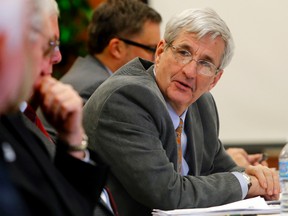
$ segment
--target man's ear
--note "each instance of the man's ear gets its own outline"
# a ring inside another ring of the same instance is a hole
[[[107,46],[109,54],[113,56],[113,57],[118,59],[122,56],[124,51],[125,45],[122,41],[117,38],[112,38],[109,42],[108,46]]]
[[[209,91],[216,86],[216,85],[220,79],[224,71],[225,70],[220,70],[214,78],[212,82],[209,87],[208,91]]]
[[[155,63],[156,65],[159,61],[161,56],[164,51],[165,46],[166,42],[162,39],[162,41],[161,39],[157,46],[155,54]]]

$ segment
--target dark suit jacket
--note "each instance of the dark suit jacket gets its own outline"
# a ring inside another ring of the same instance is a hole
[[[27,128],[35,133],[38,137],[42,137],[42,140],[45,147],[49,154],[49,157],[52,159],[50,160],[54,160],[56,151],[56,146],[55,144],[50,142],[43,134],[42,131],[38,130],[38,129],[32,121],[24,116],[23,117],[23,121]],[[114,214],[109,208],[101,199],[101,196],[100,198],[94,211],[93,215],[98,216],[113,216]],[[91,156],[92,156],[94,161],[98,161],[98,158],[94,153],[90,151]]]
[[[3,158],[0,156],[0,215],[3,216],[20,216],[18,215],[25,216],[29,216],[26,208],[25,207],[24,202],[21,198],[18,192],[12,183],[11,179],[10,178],[9,173],[6,166],[3,162]],[[0,140],[0,146],[5,141]],[[2,154],[2,150],[0,147],[0,155],[3,155]]]
[[[91,146],[111,168],[111,174],[108,179],[108,185],[115,198],[120,215],[151,215],[151,209],[169,209],[203,207],[225,204],[242,199],[242,193],[240,183],[231,171],[241,170],[226,153],[218,138],[219,126],[217,110],[212,95],[208,93],[204,95],[189,107],[184,128],[187,135],[187,151],[185,157],[190,169],[188,176],[180,176],[176,171],[177,163],[177,146],[174,128],[164,98],[157,85],[154,77],[152,63],[139,59],[135,59],[120,69],[104,82],[94,93],[84,107],[84,125],[90,141]]]
[[[8,116],[1,116],[0,121],[0,140],[4,140],[0,146],[4,151],[2,158],[8,168],[13,184],[16,188],[28,209],[31,215],[46,215],[48,216],[77,215],[81,216],[86,215],[93,215],[94,208],[98,200],[106,179],[107,170],[106,166],[102,165],[94,166],[76,159],[72,157],[58,147],[57,149],[53,164],[50,156],[44,143],[48,140],[37,127],[26,127],[30,120],[26,119],[21,112],[17,114]],[[17,158],[10,160],[8,154],[3,145],[8,145]],[[92,158],[95,158],[92,153]]]

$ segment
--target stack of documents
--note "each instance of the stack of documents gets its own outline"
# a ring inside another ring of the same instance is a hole
[[[254,197],[256,198],[252,198],[239,201],[219,206],[212,207],[206,208],[182,209],[177,210],[165,211],[154,209],[152,213],[155,216],[183,216],[208,215],[212,215],[210,216],[219,215],[228,215],[243,214],[241,215],[250,214],[276,214],[280,213],[280,205],[268,205],[263,198],[259,197]]]

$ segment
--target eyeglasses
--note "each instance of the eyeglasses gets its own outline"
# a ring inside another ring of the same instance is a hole
[[[188,64],[192,61],[194,60],[196,62],[197,66],[197,73],[207,76],[212,76],[216,75],[219,71],[219,68],[218,68],[212,63],[208,61],[204,60],[199,60],[193,59],[193,57],[191,53],[187,50],[178,46],[175,46],[169,43],[168,46],[169,48],[170,46],[174,57],[179,64],[183,65],[183,66]]]
[[[156,47],[153,47],[149,46],[139,43],[126,39],[117,37],[119,38],[118,39],[126,43],[127,44],[139,47],[151,52],[154,54],[156,51]]]
[[[55,41],[50,40],[49,42],[49,46],[48,47],[44,52],[44,56],[50,56],[54,54],[55,52],[59,51],[59,49],[60,41],[58,40],[53,40]]]
[[[49,47],[50,45],[52,52],[51,50],[52,54],[53,54],[58,51],[59,51],[60,41],[59,40],[55,40],[53,41],[49,41]]]

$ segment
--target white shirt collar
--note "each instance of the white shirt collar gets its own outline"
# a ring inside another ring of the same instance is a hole
[[[24,112],[28,105],[26,101],[24,101],[20,103],[19,108],[21,112]]]
[[[179,117],[180,118],[183,120],[184,123],[185,121],[186,116],[187,112],[187,108],[181,116],[178,116],[170,104],[166,101],[167,107],[168,107],[168,111],[172,120],[174,128],[175,130],[179,125],[180,121]]]

